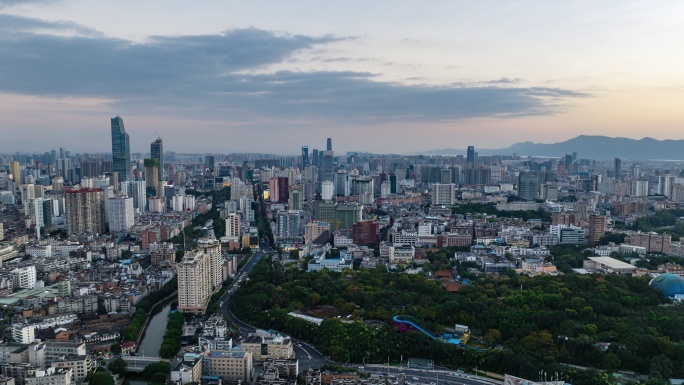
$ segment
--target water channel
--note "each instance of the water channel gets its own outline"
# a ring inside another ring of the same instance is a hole
[[[168,320],[168,315],[171,309],[171,303],[167,303],[159,312],[153,315],[148,324],[138,350],[138,356],[158,357],[161,344],[165,333]],[[145,385],[149,383],[136,376],[131,376],[127,376],[131,385]]]

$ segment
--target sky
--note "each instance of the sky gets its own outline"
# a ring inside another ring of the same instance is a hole
[[[146,152],[157,135],[163,138],[166,151],[206,153],[256,152],[298,154],[302,145],[322,149],[330,136],[336,152],[413,153],[442,148],[503,148],[520,141],[559,142],[582,134],[684,140],[684,2],[678,1],[431,1],[346,1],[106,0],[1,0],[0,11],[0,153],[37,152],[63,147],[74,152],[111,152],[110,117],[122,116],[134,152]]]

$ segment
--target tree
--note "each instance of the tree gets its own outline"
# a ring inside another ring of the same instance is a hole
[[[110,346],[110,350],[112,354],[121,354],[121,346],[119,343],[115,343]]]
[[[671,377],[673,373],[673,368],[672,361],[668,357],[662,354],[656,356],[651,359],[650,368],[650,373],[658,372],[662,379],[667,379]]]
[[[113,373],[122,376],[126,374],[128,365],[127,361],[126,361],[121,358],[117,358],[108,365],[108,369]]]
[[[171,368],[168,362],[161,361],[161,362],[150,364],[146,366],[142,373],[143,378],[147,380],[152,380],[153,376],[158,373],[161,373],[165,375],[170,372]]]
[[[115,383],[114,379],[109,373],[103,372],[96,372],[88,375],[87,380],[90,385],[114,385]]]

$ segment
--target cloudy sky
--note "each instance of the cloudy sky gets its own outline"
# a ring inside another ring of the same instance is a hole
[[[582,134],[684,140],[684,2],[680,1],[423,1],[364,1],[88,0],[1,0],[0,13],[0,152],[39,151],[62,147],[78,152],[110,151],[109,119],[118,114],[124,119],[133,151],[147,151],[158,133],[164,140],[166,150],[182,152],[269,152],[294,155],[302,145],[321,149],[330,136],[338,153],[349,150],[407,153],[439,148],[501,148],[520,141],[557,142]]]

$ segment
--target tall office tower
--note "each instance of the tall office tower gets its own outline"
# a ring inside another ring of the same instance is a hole
[[[311,164],[312,164],[316,166],[320,166],[319,161],[319,150],[317,149],[313,149],[312,151],[312,155]]]
[[[456,200],[455,187],[456,187],[453,183],[445,184],[438,183],[432,185],[431,200],[432,205],[446,205],[453,206]]]
[[[633,177],[638,178],[640,177],[640,165],[638,164],[634,164],[633,166],[633,170],[632,175]]]
[[[333,176],[334,170],[334,152],[331,150],[327,150],[323,152],[321,170],[322,168],[321,178],[321,182],[326,181],[333,181],[334,175]]]
[[[335,190],[334,194],[337,196],[345,196],[345,197],[350,195],[350,182],[349,173],[345,170],[341,170],[335,173],[335,180],[334,182]]]
[[[15,188],[17,188],[21,183],[21,177],[20,173],[21,169],[20,163],[17,161],[10,161],[9,166],[9,170],[12,175],[14,183]]]
[[[588,242],[593,245],[597,246],[601,237],[605,236],[606,217],[599,215],[591,215],[589,219],[588,238]]]
[[[303,174],[303,199],[307,201],[312,201],[315,197],[315,192],[316,188],[315,187],[317,178],[316,171],[316,167],[310,164],[309,166],[304,169]]]
[[[518,179],[518,196],[523,199],[530,200],[534,200],[538,198],[539,194],[539,176],[537,172],[529,171],[527,172],[520,172]]]
[[[302,146],[302,169],[306,168],[309,164],[309,155],[308,146]]]
[[[131,176],[130,150],[129,137],[125,130],[123,120],[118,116],[111,119],[112,154],[112,172],[118,172],[120,182],[121,181],[128,181],[132,179]]]
[[[125,196],[117,196],[115,197],[110,197],[108,207],[109,231],[113,233],[118,232],[127,232],[134,224],[134,215],[133,198]]]
[[[573,172],[572,167],[573,161],[574,163],[574,158],[572,154],[566,154],[564,159],[564,163],[565,173],[568,174],[572,173]]]
[[[327,143],[326,147],[327,151],[332,151],[332,142],[331,138],[327,138]]]
[[[164,178],[164,166],[163,147],[162,138],[157,138],[151,145],[150,150],[151,158],[157,159],[158,167],[158,180],[163,182]]]
[[[222,267],[223,261],[221,255],[221,244],[216,238],[200,238],[198,241],[198,248],[210,257],[210,274],[211,288],[212,292],[220,288],[223,282],[223,271]]]
[[[84,189],[71,189],[66,191],[65,196],[65,204],[67,231],[68,235],[81,233],[98,234],[103,234],[105,230],[105,219],[104,194],[101,189],[88,188]]]
[[[234,212],[232,212],[227,215],[226,219],[225,230],[225,236],[230,240],[235,241],[239,241],[241,234],[240,215]]]
[[[161,196],[159,179],[158,178],[158,159],[154,158],[145,158],[144,161],[145,172],[146,194],[149,197]]]
[[[303,196],[303,192],[300,184],[290,189],[289,194],[288,205],[290,210],[301,210],[302,208]]]
[[[205,157],[205,166],[209,169],[214,169],[215,167],[215,156],[211,155],[209,155]]]
[[[614,173],[614,176],[616,180],[621,180],[622,169],[621,160],[620,158],[615,158],[614,161],[614,165],[613,169]]]
[[[191,313],[201,315],[205,313],[208,302],[212,294],[212,280],[207,277],[212,277],[211,266],[211,256],[201,251],[190,251],[185,254],[182,260],[177,266],[178,292],[178,310],[183,313]]]
[[[468,146],[467,151],[466,164],[466,168],[471,168],[469,169],[475,168],[475,153],[474,146]]]

